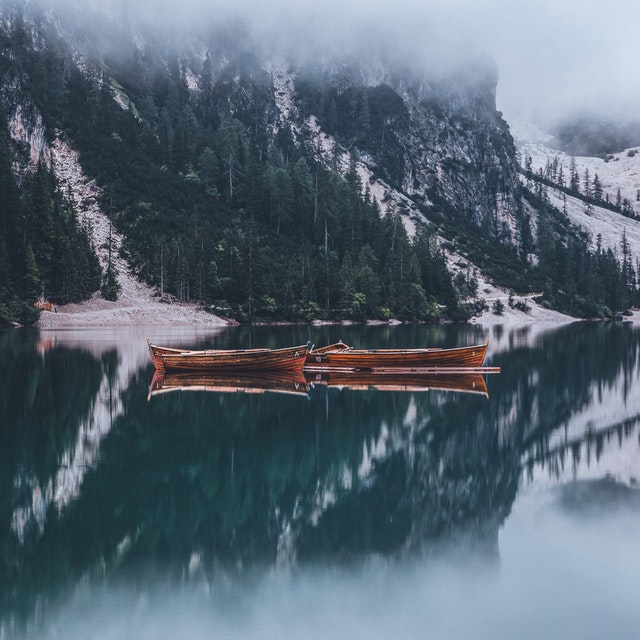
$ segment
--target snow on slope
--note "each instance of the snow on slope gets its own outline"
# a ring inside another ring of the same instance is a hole
[[[637,198],[640,187],[640,149],[634,148],[615,154],[607,161],[597,157],[574,157],[576,168],[582,182],[586,169],[591,179],[597,174],[602,184],[604,195],[608,194],[610,202],[616,202],[618,187],[622,199],[627,198],[636,212],[640,214],[640,203]],[[595,246],[597,235],[601,234],[603,247],[619,252],[621,238],[625,231],[632,252],[640,258],[640,222],[604,208],[594,206],[591,211],[587,211],[585,203],[578,199],[567,195],[567,214],[572,223],[588,232]],[[572,156],[551,147],[553,137],[523,121],[516,121],[509,125],[523,159],[527,154],[532,160],[532,170],[536,172],[557,158],[566,177],[568,176]],[[548,194],[553,205],[562,210],[563,206],[562,192],[548,188]]]
[[[587,231],[590,234],[594,247],[599,234],[602,239],[603,248],[610,248],[615,252],[620,253],[620,244],[624,233],[634,256],[640,257],[640,222],[604,208],[594,206],[591,212],[586,211],[584,202],[577,198],[567,196],[566,201],[568,217],[573,224]],[[563,207],[562,193],[550,189],[548,193],[551,203],[561,211]]]

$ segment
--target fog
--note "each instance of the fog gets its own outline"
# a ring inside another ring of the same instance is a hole
[[[393,3],[380,0],[235,0],[47,0],[51,4],[70,6],[75,12],[97,7],[118,19],[133,11],[142,20],[159,26],[183,29],[239,15],[248,20],[255,37],[264,38],[276,52],[286,47],[315,55],[328,55],[352,51],[365,59],[381,46],[420,67],[426,63],[432,68],[446,71],[481,55],[493,56],[499,69],[498,105],[509,119],[525,113],[540,119],[560,118],[577,111],[627,118],[633,113],[640,98],[640,76],[634,68],[640,58],[640,38],[636,35],[640,21],[640,4],[634,0],[618,0],[608,3],[597,0],[539,0],[535,3],[511,2],[504,0],[398,0]]]
[[[144,640],[219,638],[298,638],[437,639],[558,638],[587,640],[636,637],[640,622],[637,579],[640,569],[637,539],[640,516],[636,509],[623,507],[608,511],[606,518],[564,510],[555,490],[521,496],[500,535],[500,565],[452,551],[437,558],[416,560],[398,567],[381,559],[357,570],[307,570],[294,573],[269,571],[242,581],[219,576],[211,581],[197,576],[168,583],[138,576],[115,587],[79,585],[55,611],[46,606],[40,607],[40,623],[33,624],[24,638],[107,639],[133,638]]]

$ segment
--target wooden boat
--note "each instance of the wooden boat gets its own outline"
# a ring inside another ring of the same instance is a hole
[[[156,369],[161,370],[165,368],[162,360],[162,356],[172,354],[179,354],[190,351],[188,350],[165,347],[155,345],[147,339],[148,346],[152,361]]]
[[[340,342],[317,349],[309,350],[304,368],[309,370],[336,369],[363,371],[375,371],[398,370],[417,371],[431,369],[452,368],[463,370],[481,368],[486,355],[488,344],[451,348],[397,349],[353,349],[344,343]]]
[[[156,370],[150,385],[148,398],[157,395],[177,391],[199,391],[206,392],[259,394],[270,392],[299,395],[308,397],[310,386],[301,370],[287,371],[240,372],[238,373],[222,371],[218,372],[199,371],[172,371]]]
[[[324,385],[328,387],[358,391],[363,390],[391,391],[400,392],[422,392],[436,390],[455,392],[480,394],[488,397],[487,385],[483,374],[479,372],[467,373],[452,373],[448,369],[438,373],[409,373],[401,371],[395,372],[383,372],[330,370],[321,371],[305,371],[306,380],[312,385]]]
[[[351,350],[350,346],[340,340],[336,343],[333,343],[319,348],[315,348],[315,346],[310,347],[308,353],[307,359],[307,363],[311,364],[317,357],[332,351],[342,351]]]
[[[267,371],[271,370],[288,371],[301,371],[305,361],[308,349],[306,345],[276,349],[248,349],[226,350],[186,350],[157,346],[147,340],[152,361],[156,369],[160,370],[183,371]]]

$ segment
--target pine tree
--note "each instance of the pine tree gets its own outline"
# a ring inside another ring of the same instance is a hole
[[[358,126],[360,131],[361,137],[366,137],[371,127],[370,114],[369,99],[367,89],[364,88],[360,90],[359,100]]]
[[[570,180],[569,187],[572,192],[576,193],[580,193],[580,182],[575,160],[575,159],[572,155],[570,163]]]
[[[603,191],[601,183],[599,177],[597,173],[594,174],[592,189],[592,194],[593,198],[597,201],[602,201]]]
[[[584,192],[583,190],[584,195],[588,198],[592,196],[591,189],[591,185],[590,176],[588,168],[586,168],[584,174],[583,182],[584,186]]]
[[[120,289],[120,285],[117,278],[117,271],[112,259],[112,222],[110,221],[109,229],[108,250],[108,261],[106,270],[101,288],[101,293],[104,299],[111,301],[117,300]]]
[[[19,194],[15,178],[11,166],[11,154],[5,128],[0,126],[0,250],[0,297],[3,291],[7,293],[14,288],[16,273],[22,271],[23,267],[20,263],[20,255],[21,239],[19,231],[19,224],[22,216]],[[4,113],[0,107],[0,121],[4,121]]]
[[[309,236],[313,228],[314,179],[308,163],[305,157],[301,156],[294,165],[292,171],[292,180],[293,196],[297,211],[296,218],[296,223],[300,228],[301,234]]]
[[[28,301],[35,301],[41,292],[41,284],[39,271],[31,244],[29,243],[26,248],[25,254],[26,266],[25,272],[26,271],[24,291],[24,298]]]
[[[242,166],[241,161],[246,150],[247,140],[245,132],[245,128],[242,122],[234,118],[223,121],[215,135],[216,149],[225,170],[226,178],[226,186],[228,202],[233,204],[235,191],[239,180],[242,176]]]
[[[622,309],[626,309],[629,305],[632,296],[635,290],[636,283],[631,250],[627,238],[625,229],[622,236],[620,246],[622,255],[621,268],[621,292],[620,296]]]
[[[380,300],[380,286],[378,277],[376,273],[377,260],[375,255],[370,246],[366,246],[361,249],[354,267],[354,288],[356,292],[354,297],[357,301],[357,305],[352,310],[352,314],[360,319],[365,319],[361,314],[363,310],[367,317],[377,317],[379,312]]]
[[[528,173],[532,173],[532,158],[529,154],[525,154],[525,171]]]

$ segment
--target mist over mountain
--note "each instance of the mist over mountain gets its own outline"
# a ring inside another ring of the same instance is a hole
[[[392,6],[382,1],[332,0],[312,1],[274,0],[268,3],[224,0],[86,0],[3,0],[2,4],[44,8],[51,15],[61,16],[91,33],[94,44],[117,49],[107,36],[109,22],[152,30],[165,42],[211,31],[211,26],[238,19],[248,25],[252,40],[262,42],[271,54],[306,54],[315,58],[353,53],[366,60],[372,51],[386,49],[416,66],[448,71],[485,55],[495,60],[500,71],[498,107],[511,118],[527,113],[545,126],[582,112],[624,120],[640,98],[640,87],[628,67],[640,55],[635,29],[640,17],[640,7],[630,0],[621,0],[612,11],[597,0],[568,0],[560,5],[552,0],[542,0],[534,5],[507,6],[499,0],[489,0],[481,5],[471,0],[430,0],[417,4],[411,0],[400,0]]]
[[[554,129],[556,144],[561,150],[569,154],[579,156],[597,156],[604,157],[633,147],[640,146],[640,120],[629,120],[623,121],[589,115],[584,115],[559,122]]]
[[[213,14],[198,3],[156,5],[147,3],[34,1],[25,3],[4,0],[1,15],[0,99],[7,125],[0,160],[8,207],[2,241],[8,247],[0,278],[5,297],[4,317],[15,317],[14,300],[29,301],[42,294],[60,304],[87,297],[97,281],[90,246],[99,254],[102,296],[118,297],[118,268],[125,268],[163,295],[199,303],[236,319],[393,318],[412,320],[463,319],[485,308],[477,282],[491,282],[523,293],[540,292],[552,306],[573,308],[578,314],[601,315],[628,304],[635,289],[608,288],[606,282],[621,269],[614,254],[593,257],[598,286],[567,274],[577,255],[591,256],[590,240],[530,184],[523,183],[513,138],[496,102],[498,67],[473,38],[464,48],[450,30],[435,28],[446,14],[437,11],[420,39],[407,11],[384,24],[379,4],[364,13],[332,2],[308,12],[287,3],[277,4],[284,12],[240,11],[222,3]],[[67,238],[61,227],[74,220],[88,254],[80,267]],[[122,245],[112,245],[111,232],[96,244],[95,227],[106,225],[122,235]],[[80,174],[71,179],[65,161],[78,153]],[[89,216],[87,197],[99,203],[103,222]],[[96,186],[81,202],[74,195],[80,182]]]

